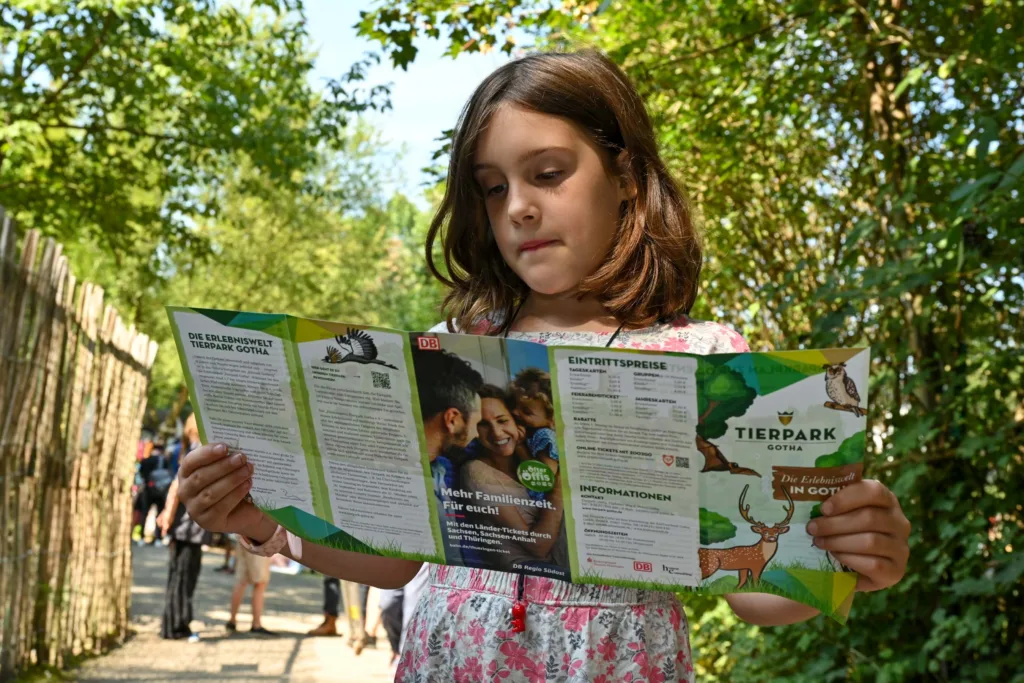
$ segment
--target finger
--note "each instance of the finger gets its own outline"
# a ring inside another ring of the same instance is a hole
[[[807,524],[807,532],[815,537],[828,536],[866,532],[874,532],[886,534],[896,537],[900,535],[902,528],[892,511],[876,507],[864,507],[838,516],[830,517],[819,517],[812,520]]]
[[[196,470],[179,484],[179,496],[186,498],[195,496],[205,488],[214,482],[228,476],[239,468],[253,470],[244,453],[236,452],[211,464]],[[181,492],[183,486],[186,491]]]
[[[834,557],[850,569],[860,574],[871,582],[875,589],[883,588],[894,584],[899,578],[900,573],[894,562],[886,558],[850,553],[833,553]]]
[[[187,508],[192,518],[201,523],[202,518],[209,518],[210,512],[224,497],[232,493],[236,487],[251,478],[250,467],[240,467],[225,477],[220,478],[210,484],[197,493],[187,504]]]
[[[855,588],[856,592],[872,592],[888,587],[878,583],[866,576],[858,573]]]
[[[215,443],[201,446],[187,454],[182,460],[179,470],[179,474],[183,478],[190,476],[197,469],[211,464],[227,456],[229,450],[227,445],[222,443]]]
[[[231,512],[235,510],[245,499],[251,489],[252,483],[251,479],[247,479],[230,491],[217,503],[208,510],[209,518],[213,520],[227,520]]]
[[[814,540],[814,544],[818,547],[833,553],[851,553],[889,558],[898,561],[904,553],[904,545],[890,535],[876,533],[856,533],[836,536],[819,537]]]
[[[889,489],[876,480],[863,480],[843,488],[825,501],[821,508],[823,514],[827,516],[839,515],[860,508],[871,506],[885,508],[898,506],[898,501]]]

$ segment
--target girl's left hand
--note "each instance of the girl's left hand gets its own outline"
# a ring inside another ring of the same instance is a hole
[[[824,502],[821,508],[823,516],[808,522],[807,532],[813,536],[815,545],[832,553],[834,557],[859,575],[856,590],[866,592],[883,589],[893,585],[903,578],[909,556],[908,540],[911,527],[896,497],[887,487],[875,480],[863,480],[842,489]]]

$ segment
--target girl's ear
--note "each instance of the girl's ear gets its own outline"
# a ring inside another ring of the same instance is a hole
[[[622,200],[630,200],[635,199],[638,193],[638,189],[632,175],[629,171],[628,166],[628,161],[629,155],[627,149],[622,149],[616,158],[616,168],[620,190],[623,193]]]

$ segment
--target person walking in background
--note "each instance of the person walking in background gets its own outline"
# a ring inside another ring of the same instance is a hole
[[[142,521],[144,525],[151,508],[156,507],[155,516],[159,520],[167,505],[167,500],[171,484],[174,479],[168,459],[165,454],[165,441],[163,436],[158,436],[149,455],[140,462],[138,468],[141,478],[144,483],[141,495],[143,499],[142,504]],[[153,538],[146,539],[147,544],[152,545],[162,537],[162,526],[158,520]]]
[[[168,580],[165,595],[165,608],[162,618],[160,634],[164,639],[178,639],[187,638],[189,642],[198,642],[200,634],[191,632],[190,624],[193,614],[193,598],[201,567],[203,544],[208,544],[212,535],[191,519],[185,507],[178,502],[178,479],[174,479],[168,488],[166,504],[158,519],[158,525],[164,534],[170,534]],[[190,450],[200,445],[193,415],[186,425],[186,434],[190,425],[195,437],[182,446]]]
[[[321,624],[309,631],[307,635],[320,636],[335,636],[340,635],[337,629],[337,621],[341,605],[341,589],[340,580],[334,577],[325,575],[323,579],[324,605],[323,604],[324,619]]]
[[[341,581],[342,594],[349,626],[349,632],[348,645],[354,649],[355,654],[359,655],[366,646],[365,617],[365,611],[359,583],[345,581]]]
[[[212,535],[191,519],[185,507],[178,502],[178,479],[174,479],[169,485],[166,502],[158,520],[158,526],[165,535],[170,533],[168,581],[165,596],[165,607],[161,624],[161,637],[167,639],[187,638],[191,642],[198,642],[199,635],[191,631],[190,624],[193,614],[193,598],[201,567],[203,544],[209,543]],[[190,450],[200,445],[194,415],[186,422],[185,433],[194,437],[182,445],[185,449]]]
[[[235,574],[235,569],[231,562],[232,553],[235,543],[235,534],[226,533],[221,535],[221,543],[225,550],[225,555],[223,564],[214,570],[217,572]]]
[[[238,553],[236,560],[236,584],[232,595],[229,620],[226,625],[228,631],[233,632],[237,630],[237,616],[242,600],[249,585],[253,587],[251,600],[252,616],[250,632],[254,634],[269,636],[277,635],[262,626],[261,620],[263,612],[265,594],[270,578],[270,570],[271,558],[256,555],[249,553]]]
[[[379,591],[380,622],[386,632],[392,653],[390,664],[395,664],[400,653],[400,644],[403,616],[403,601],[404,593],[403,589],[383,589]]]
[[[177,496],[178,482],[176,478],[170,486],[167,505],[160,517],[159,523],[164,534],[170,534],[168,579],[165,597],[165,606],[161,626],[161,637],[167,639],[188,638],[190,642],[198,642],[199,635],[191,631],[190,624],[193,613],[193,598],[201,568],[203,545],[209,543],[211,535],[190,519],[185,506],[179,505]]]

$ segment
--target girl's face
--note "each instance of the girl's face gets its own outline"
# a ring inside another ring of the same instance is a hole
[[[514,454],[518,441],[519,434],[517,425],[504,402],[495,398],[484,398],[481,402],[481,418],[477,430],[481,444],[489,451],[497,455],[507,457]]]
[[[514,412],[517,420],[531,429],[553,428],[553,420],[548,416],[546,406],[541,400],[534,399],[521,398],[517,402]]]
[[[626,184],[606,167],[607,154],[585,132],[567,120],[506,105],[497,110],[481,137],[474,158],[475,177],[483,195],[492,232],[504,260],[532,291],[544,295],[572,294],[582,280],[593,273],[606,258],[618,228],[620,204],[630,197]]]

